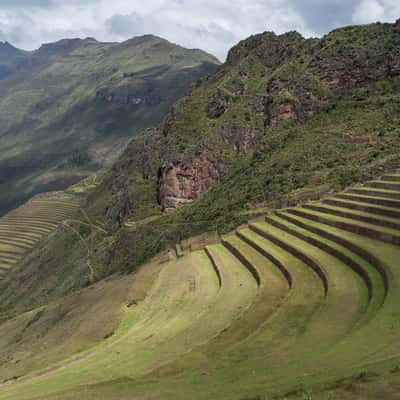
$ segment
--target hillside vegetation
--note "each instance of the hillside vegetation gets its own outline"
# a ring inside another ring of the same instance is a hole
[[[90,38],[84,39],[67,39],[43,45],[37,50],[24,56],[22,61],[0,81],[0,215],[37,193],[65,188],[116,159],[131,138],[144,128],[158,124],[172,104],[189,89],[190,85],[215,70],[219,62],[212,56],[199,50],[188,50],[157,37],[149,35],[132,39],[122,43],[102,43]],[[3,62],[16,63],[21,52],[7,44],[0,44],[0,71]]]
[[[396,262],[400,254],[400,172],[395,172],[319,201],[309,202],[299,207],[283,209],[254,220],[201,251],[187,252],[174,259],[155,260],[141,269],[138,274],[96,285],[64,300],[58,307],[58,317],[54,315],[55,304],[34,310],[0,326],[2,341],[15,349],[0,371],[5,382],[0,388],[0,399],[70,399],[83,396],[87,399],[252,399],[373,399],[379,393],[387,399],[396,399],[400,380],[398,328],[399,274]],[[69,331],[79,318],[71,307],[78,298],[83,316],[91,319],[78,330],[98,342],[89,347],[75,335],[61,347],[67,354],[75,350],[78,342],[83,346],[77,354],[51,365],[60,355],[60,343],[53,341],[60,336],[60,327]],[[106,325],[111,331],[101,339],[90,327],[104,318],[114,318]],[[46,343],[39,352],[32,349],[35,344]],[[119,316],[103,306],[107,303],[112,306]],[[119,288],[112,297],[107,290]],[[14,371],[25,372],[19,379]],[[97,309],[92,308],[96,297]],[[104,298],[97,298],[100,290]],[[98,314],[94,320],[90,312]]]

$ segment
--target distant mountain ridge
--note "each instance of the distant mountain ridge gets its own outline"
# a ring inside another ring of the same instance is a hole
[[[17,48],[10,44],[10,43],[6,41],[4,42],[0,42],[0,79],[4,78],[16,70],[21,64],[29,56],[29,52],[24,51]]]
[[[2,43],[0,47],[0,191],[0,213],[16,206],[34,194],[42,191],[62,189],[113,161],[121,152],[129,140],[140,130],[158,124],[171,106],[178,98],[185,94],[193,83],[215,71],[220,62],[216,58],[200,50],[189,50],[152,35],[146,35],[118,43],[102,43],[92,38],[80,39],[63,39],[54,43],[43,44],[38,50],[31,52],[20,51],[8,43]]]

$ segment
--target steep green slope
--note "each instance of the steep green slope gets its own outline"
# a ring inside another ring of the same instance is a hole
[[[64,188],[99,168],[112,162],[121,152],[127,143],[136,133],[144,128],[158,124],[173,102],[185,93],[193,82],[213,72],[219,63],[215,58],[199,50],[188,50],[156,37],[149,35],[132,39],[122,43],[101,43],[91,38],[64,40],[44,45],[30,55],[18,69],[0,82],[0,190],[0,213],[16,205],[36,192]]]

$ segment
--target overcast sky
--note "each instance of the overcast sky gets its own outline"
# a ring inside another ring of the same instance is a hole
[[[19,47],[27,49],[34,49],[45,43],[68,37],[85,37],[90,36],[102,41],[120,41],[142,34],[152,33],[189,48],[202,48],[216,55],[223,61],[228,50],[232,45],[254,33],[270,30],[280,33],[290,30],[296,30],[307,36],[319,36],[339,26],[380,21],[394,21],[400,17],[400,0],[140,0],[0,0],[0,41],[6,40]]]

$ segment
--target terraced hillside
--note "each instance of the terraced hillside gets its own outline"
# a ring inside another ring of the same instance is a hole
[[[53,230],[64,220],[71,216],[78,207],[79,203],[79,198],[59,192],[54,192],[36,196],[27,203],[0,218],[0,279],[3,279],[4,275],[42,238]]]
[[[0,390],[0,399],[72,399],[82,395],[86,399],[284,399],[369,399],[376,398],[397,399],[400,380],[399,301],[400,272],[398,266],[400,254],[400,172],[385,175],[362,186],[355,186],[342,193],[296,207],[273,212],[240,228],[223,238],[220,243],[208,245],[204,250],[189,253],[163,264],[155,281],[144,300],[123,305],[124,319],[116,331],[97,345],[57,364],[16,379],[6,379]]]

